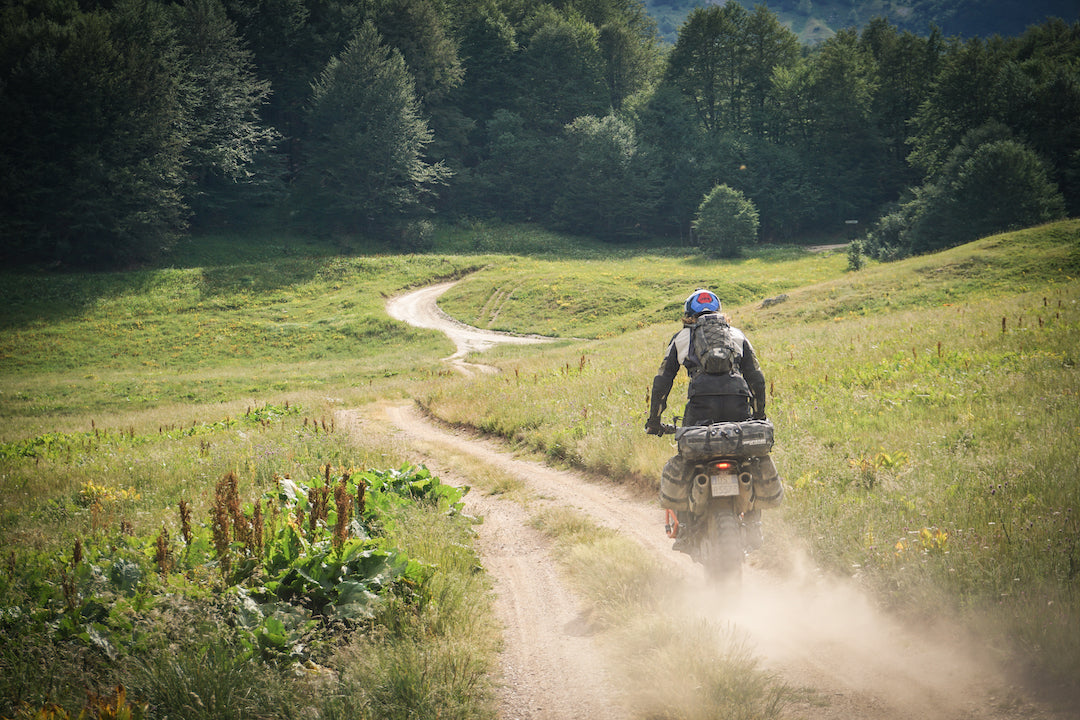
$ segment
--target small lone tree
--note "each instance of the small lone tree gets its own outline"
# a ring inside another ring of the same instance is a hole
[[[850,242],[847,251],[848,271],[858,271],[862,269],[865,263],[864,252],[864,246],[862,240],[856,238]]]
[[[715,186],[704,198],[692,226],[698,235],[701,249],[706,254],[719,257],[738,257],[742,247],[756,243],[759,226],[759,215],[754,203],[741,192],[724,184]]]

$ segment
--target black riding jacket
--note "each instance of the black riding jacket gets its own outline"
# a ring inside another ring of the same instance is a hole
[[[740,330],[730,327],[731,336],[737,347],[737,362],[729,376],[706,375],[694,346],[693,324],[684,327],[672,337],[653,382],[649,416],[659,418],[667,406],[667,398],[680,367],[685,367],[691,378],[683,425],[700,425],[714,422],[737,421],[765,417],[765,380],[750,342]]]

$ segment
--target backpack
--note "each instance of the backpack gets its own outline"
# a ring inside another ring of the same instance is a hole
[[[709,313],[698,317],[693,327],[692,334],[694,351],[704,372],[711,375],[739,374],[739,364],[741,360],[741,353],[729,325],[718,315]]]

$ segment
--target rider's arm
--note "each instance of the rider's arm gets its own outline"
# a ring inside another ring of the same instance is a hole
[[[741,361],[741,371],[753,397],[753,417],[763,419],[765,415],[766,386],[764,375],[757,360],[749,340],[743,339],[743,355]]]
[[[666,407],[668,395],[672,387],[681,365],[678,339],[681,333],[673,337],[669,344],[663,360],[653,381],[650,399],[650,419],[659,419]]]

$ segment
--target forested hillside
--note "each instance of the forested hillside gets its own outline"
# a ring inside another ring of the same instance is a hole
[[[843,233],[845,227],[870,228],[869,250],[886,258],[967,241],[978,235],[1078,213],[1080,199],[1080,22],[1047,21],[1010,38],[957,37],[904,30],[882,17],[809,46],[770,9],[730,3],[691,11],[671,47],[661,40],[654,20],[639,0],[568,0],[551,4],[521,0],[117,0],[14,0],[0,11],[0,256],[6,264],[121,267],[163,254],[189,233],[269,223],[307,235],[380,241],[388,250],[422,250],[430,240],[431,222],[532,222],[617,243],[650,236],[689,242],[702,198],[722,184],[751,203],[766,242]]]
[[[883,17],[902,30],[925,36],[934,25],[947,36],[981,37],[1018,35],[1028,27],[1056,17],[1068,21],[1076,21],[1080,8],[1071,0],[774,0],[758,3],[753,0],[737,0],[749,10],[757,4],[764,4],[807,43],[819,42],[846,28],[862,28],[876,17]],[[651,15],[656,18],[662,36],[674,43],[679,28],[692,9],[708,4],[700,0],[647,0],[646,5]]]

